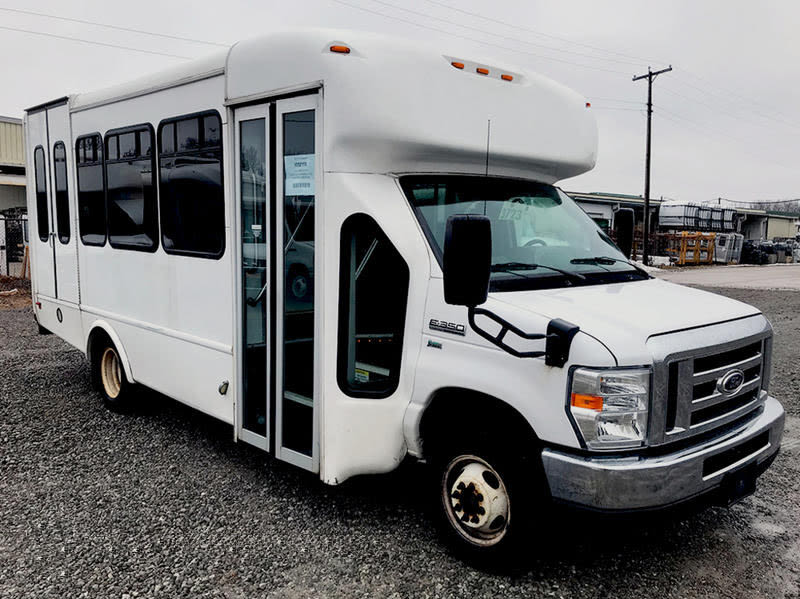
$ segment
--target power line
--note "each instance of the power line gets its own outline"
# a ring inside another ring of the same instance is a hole
[[[598,110],[604,110],[627,111],[640,113],[644,111],[646,107],[636,108],[614,107],[595,106],[597,105],[592,104],[591,108]]]
[[[425,0],[430,3],[469,16],[540,36],[560,41],[565,43],[583,47],[613,55],[635,60],[640,64],[659,62],[665,62],[661,60],[651,60],[628,54],[611,50],[598,46],[579,42],[526,27],[453,6],[439,0]],[[676,83],[690,87],[708,95],[717,96],[730,102],[730,94],[750,104],[764,108],[786,118],[782,118],[756,111],[753,111],[764,118],[780,123],[796,126],[800,126],[796,123],[785,119],[790,116],[762,102],[756,101],[728,88],[715,84],[709,80],[686,69],[682,69],[675,74],[683,74],[702,82],[708,83],[726,91],[728,95],[713,91],[707,90],[678,78]]]
[[[766,125],[762,122],[759,122],[735,112],[726,109],[721,107],[717,104],[713,104],[684,95],[671,89],[665,85],[664,90],[668,93],[686,100],[693,103],[705,106],[715,111],[729,116],[734,119],[747,121],[757,126],[762,127]],[[800,125],[786,121],[775,121],[781,124],[796,127],[800,127]],[[764,115],[760,115],[764,118],[771,118]],[[684,81],[683,85],[687,85]],[[776,119],[769,119],[774,121]]]
[[[725,198],[720,198],[726,201],[734,204],[747,205],[775,205],[795,203],[800,203],[800,198],[794,199],[772,200],[758,200],[748,201],[736,200],[732,200]]]
[[[90,40],[85,39],[42,32],[4,26],[0,26],[0,29],[4,30],[60,39],[88,44],[127,50],[132,51],[174,58],[189,59],[193,57],[191,57],[138,48]]]
[[[431,19],[465,29],[511,41],[545,49],[551,51],[564,53],[591,59],[637,66],[642,65],[639,61],[635,62],[610,58],[605,58],[581,52],[563,49],[533,42],[516,37],[507,36],[476,27],[455,22],[451,20],[438,17],[425,12],[418,11],[406,8],[381,0],[372,0],[372,2],[394,9],[399,10],[429,19]]]
[[[531,28],[504,21],[456,7],[437,0],[425,0],[429,3],[443,7],[449,10],[468,15],[482,20],[491,22],[544,37],[606,53],[635,60],[641,65],[651,62],[664,62],[646,60],[636,56],[606,49],[601,47],[579,42],[539,31]]]
[[[765,156],[754,152],[748,149],[756,145],[745,139],[732,136],[710,128],[679,114],[672,112],[658,104],[658,108],[662,117],[678,125],[692,130],[721,144],[725,145],[726,149],[730,149],[730,144],[726,144],[720,138],[724,138],[742,145],[740,151],[759,160],[764,160]],[[773,159],[769,159],[769,164],[782,167],[787,169],[796,170],[796,167]]]
[[[37,16],[52,19],[96,26],[116,30],[182,41],[224,47],[230,47],[226,44],[179,36],[159,33],[143,30],[112,25],[86,20],[32,11],[4,7],[0,7],[1,11]]]
[[[589,95],[589,99],[592,101],[605,101],[621,103],[634,104],[644,106],[644,103],[641,101],[636,101],[624,99],[611,98],[603,97],[598,97]]]
[[[330,0],[333,2],[365,12],[412,25],[421,28],[466,40],[474,43],[478,43],[515,53],[523,54],[539,58],[543,60],[547,60],[587,69],[625,75],[627,73],[623,71],[568,61],[563,59],[545,56],[539,54],[481,40],[442,29],[422,24],[418,22],[391,15],[346,2],[342,0]]]
[[[682,84],[697,90],[708,95],[715,96],[722,98],[730,102],[730,95],[734,96],[754,106],[759,106],[782,116],[787,117],[790,116],[762,102],[757,101],[747,97],[731,89],[714,83],[705,78],[685,69],[681,72],[697,80],[713,85],[726,93],[711,91],[687,82],[681,82]],[[786,122],[779,119],[765,115],[765,118],[770,118],[779,122]]]

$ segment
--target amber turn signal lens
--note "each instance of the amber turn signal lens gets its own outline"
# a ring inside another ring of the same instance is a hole
[[[456,68],[461,69],[463,69],[465,65],[461,62],[454,62],[450,63]]]
[[[489,73],[489,69],[478,67],[477,69],[476,67],[476,72],[483,75],[488,75]]]
[[[333,45],[329,48],[331,52],[347,54],[351,51],[349,47],[342,45]]]
[[[513,81],[513,76],[506,74],[502,74],[501,77],[502,80],[507,81]]]
[[[572,393],[571,398],[571,404],[573,407],[582,408],[599,411],[603,410],[603,398],[598,396],[588,395],[584,394]]]

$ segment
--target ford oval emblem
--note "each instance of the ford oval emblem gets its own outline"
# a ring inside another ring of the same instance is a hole
[[[745,376],[743,371],[739,369],[732,369],[724,374],[717,382],[717,389],[721,394],[729,396],[735,395],[742,387],[745,382]]]

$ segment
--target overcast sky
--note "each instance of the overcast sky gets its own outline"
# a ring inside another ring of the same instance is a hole
[[[0,0],[0,7],[35,12],[223,44],[278,29],[307,26],[362,29],[428,40],[441,47],[443,54],[468,51],[476,60],[493,56],[546,74],[587,96],[598,118],[600,141],[598,164],[592,172],[561,183],[566,190],[643,193],[646,81],[632,82],[631,76],[672,64],[674,71],[659,77],[654,85],[652,196],[695,201],[724,197],[734,200],[751,201],[800,197],[800,43],[797,31],[800,20],[799,1],[676,1],[657,3],[629,0],[491,0],[338,0],[272,1],[140,0],[123,3],[101,0],[66,3],[52,0]],[[39,32],[106,43],[176,56],[197,57],[215,50],[218,46],[157,37],[0,9],[0,115],[21,117],[24,108],[66,94],[102,87],[181,62],[182,58],[100,46],[32,34]]]

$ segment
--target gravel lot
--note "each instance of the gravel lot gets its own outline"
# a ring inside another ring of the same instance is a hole
[[[800,597],[800,370],[800,293],[726,289],[720,292],[757,305],[772,319],[776,333],[772,391],[791,412],[782,454],[760,480],[758,493],[730,509],[715,508],[679,518],[659,516],[616,519],[559,513],[556,526],[563,534],[538,540],[546,549],[545,556],[531,557],[529,567],[512,573],[482,572],[448,555],[434,532],[430,503],[411,494],[421,468],[412,464],[391,475],[355,480],[334,489],[245,445],[232,443],[232,429],[153,393],[135,415],[121,416],[105,411],[89,384],[88,367],[82,355],[54,336],[38,336],[30,310],[0,310],[0,597],[315,597],[638,597]]]

